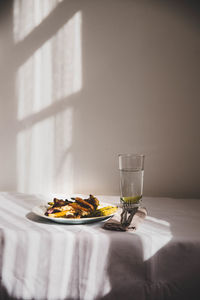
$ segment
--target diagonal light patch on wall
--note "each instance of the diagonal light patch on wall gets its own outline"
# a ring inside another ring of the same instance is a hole
[[[17,155],[18,191],[25,192],[58,193],[67,191],[72,192],[73,188],[72,172],[73,166],[72,140],[73,126],[73,104],[71,100],[67,105],[67,99],[81,90],[82,86],[81,39],[81,12],[77,12],[59,31],[30,57],[18,70],[16,81],[16,90],[18,102],[17,119],[18,117]]]
[[[17,140],[17,185],[18,191],[23,192],[42,192],[46,190],[51,191],[53,182],[54,168],[54,137],[55,133],[54,128],[54,117],[51,117],[38,123],[29,128],[22,131],[18,133]]]
[[[13,5],[14,5],[13,9],[14,15],[14,38],[16,43],[23,40],[25,37],[31,33],[33,29],[34,29],[52,12],[59,3],[63,1],[64,0],[15,0]]]
[[[74,176],[73,165],[74,161],[73,160],[73,134],[72,136],[73,128],[73,117],[74,112],[72,106],[69,106],[63,111],[55,115],[55,136],[54,140],[55,166],[53,171],[54,173],[54,180],[53,184],[54,188],[57,192],[64,193],[68,192],[69,193],[73,193],[74,184],[73,181]]]
[[[40,48],[19,68],[17,76],[18,119],[21,120],[35,113],[40,111],[53,103],[53,102],[79,91],[82,87],[81,51],[81,13],[77,12],[67,23],[65,26],[60,29],[56,35],[49,40]]]
[[[63,111],[42,121],[38,122],[29,128],[23,130],[18,133],[17,144],[18,155],[17,159],[18,165],[18,190],[23,192],[60,193],[72,192],[73,188],[73,154],[71,151],[72,141],[73,111],[73,107],[68,107]]]

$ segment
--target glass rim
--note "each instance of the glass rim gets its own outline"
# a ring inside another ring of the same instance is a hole
[[[137,154],[131,153],[126,153],[128,154],[125,153],[121,153],[123,154],[118,154],[118,157],[132,157],[130,156],[135,157],[145,157],[145,155],[143,154],[139,154],[135,153]]]

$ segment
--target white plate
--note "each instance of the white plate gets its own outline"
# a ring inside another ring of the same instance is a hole
[[[113,216],[116,212],[111,214],[107,216],[94,217],[88,218],[73,219],[63,218],[55,218],[46,216],[45,213],[47,209],[48,205],[40,205],[33,208],[32,211],[34,213],[38,216],[43,218],[59,223],[71,224],[85,224],[105,220]],[[99,208],[107,206],[111,206],[111,204],[105,203],[101,203],[101,205],[99,205]]]

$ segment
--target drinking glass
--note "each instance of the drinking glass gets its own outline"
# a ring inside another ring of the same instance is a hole
[[[142,154],[120,154],[119,156],[119,160],[120,182],[120,190],[121,194],[120,199],[121,204],[127,205],[138,206],[142,198],[143,188],[144,165],[144,155]]]

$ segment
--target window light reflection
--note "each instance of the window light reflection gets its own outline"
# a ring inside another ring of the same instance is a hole
[[[52,117],[34,125],[33,126],[18,133],[17,140],[17,161],[18,185],[17,187],[19,192],[35,192],[33,191],[43,192],[46,190],[51,189],[53,183],[54,155],[54,118]]]
[[[73,180],[74,176],[73,169],[73,155],[72,151],[73,135],[72,136],[73,130],[73,107],[69,107],[55,116],[55,128],[54,151],[55,155],[54,158],[55,163],[54,174],[54,188],[55,192],[66,193],[67,190],[69,193],[73,193]]]
[[[152,257],[162,248],[169,243],[173,236],[170,227],[170,223],[164,220],[148,216],[147,217],[144,223],[134,234],[138,234],[140,238],[143,245],[143,257],[144,261],[148,260]]]
[[[18,109],[18,120],[21,120],[31,115],[31,114],[36,113],[49,106],[55,101],[62,100],[62,99],[79,91],[82,87],[82,77],[81,54],[81,13],[77,12],[58,32],[39,49],[19,68],[17,75],[17,81],[16,88],[17,86]]]
[[[55,8],[59,3],[63,1],[64,0],[15,0],[14,3],[13,9],[14,25],[14,38],[15,42],[18,42],[22,40],[47,17]]]
[[[66,110],[53,116],[39,122],[30,127],[19,132],[17,138],[17,163],[18,183],[17,190],[20,192],[34,193],[36,191],[39,193],[47,194],[60,193],[66,193],[66,189],[70,194],[73,190],[73,157],[71,152],[72,136],[73,112],[73,108],[67,108]]]

